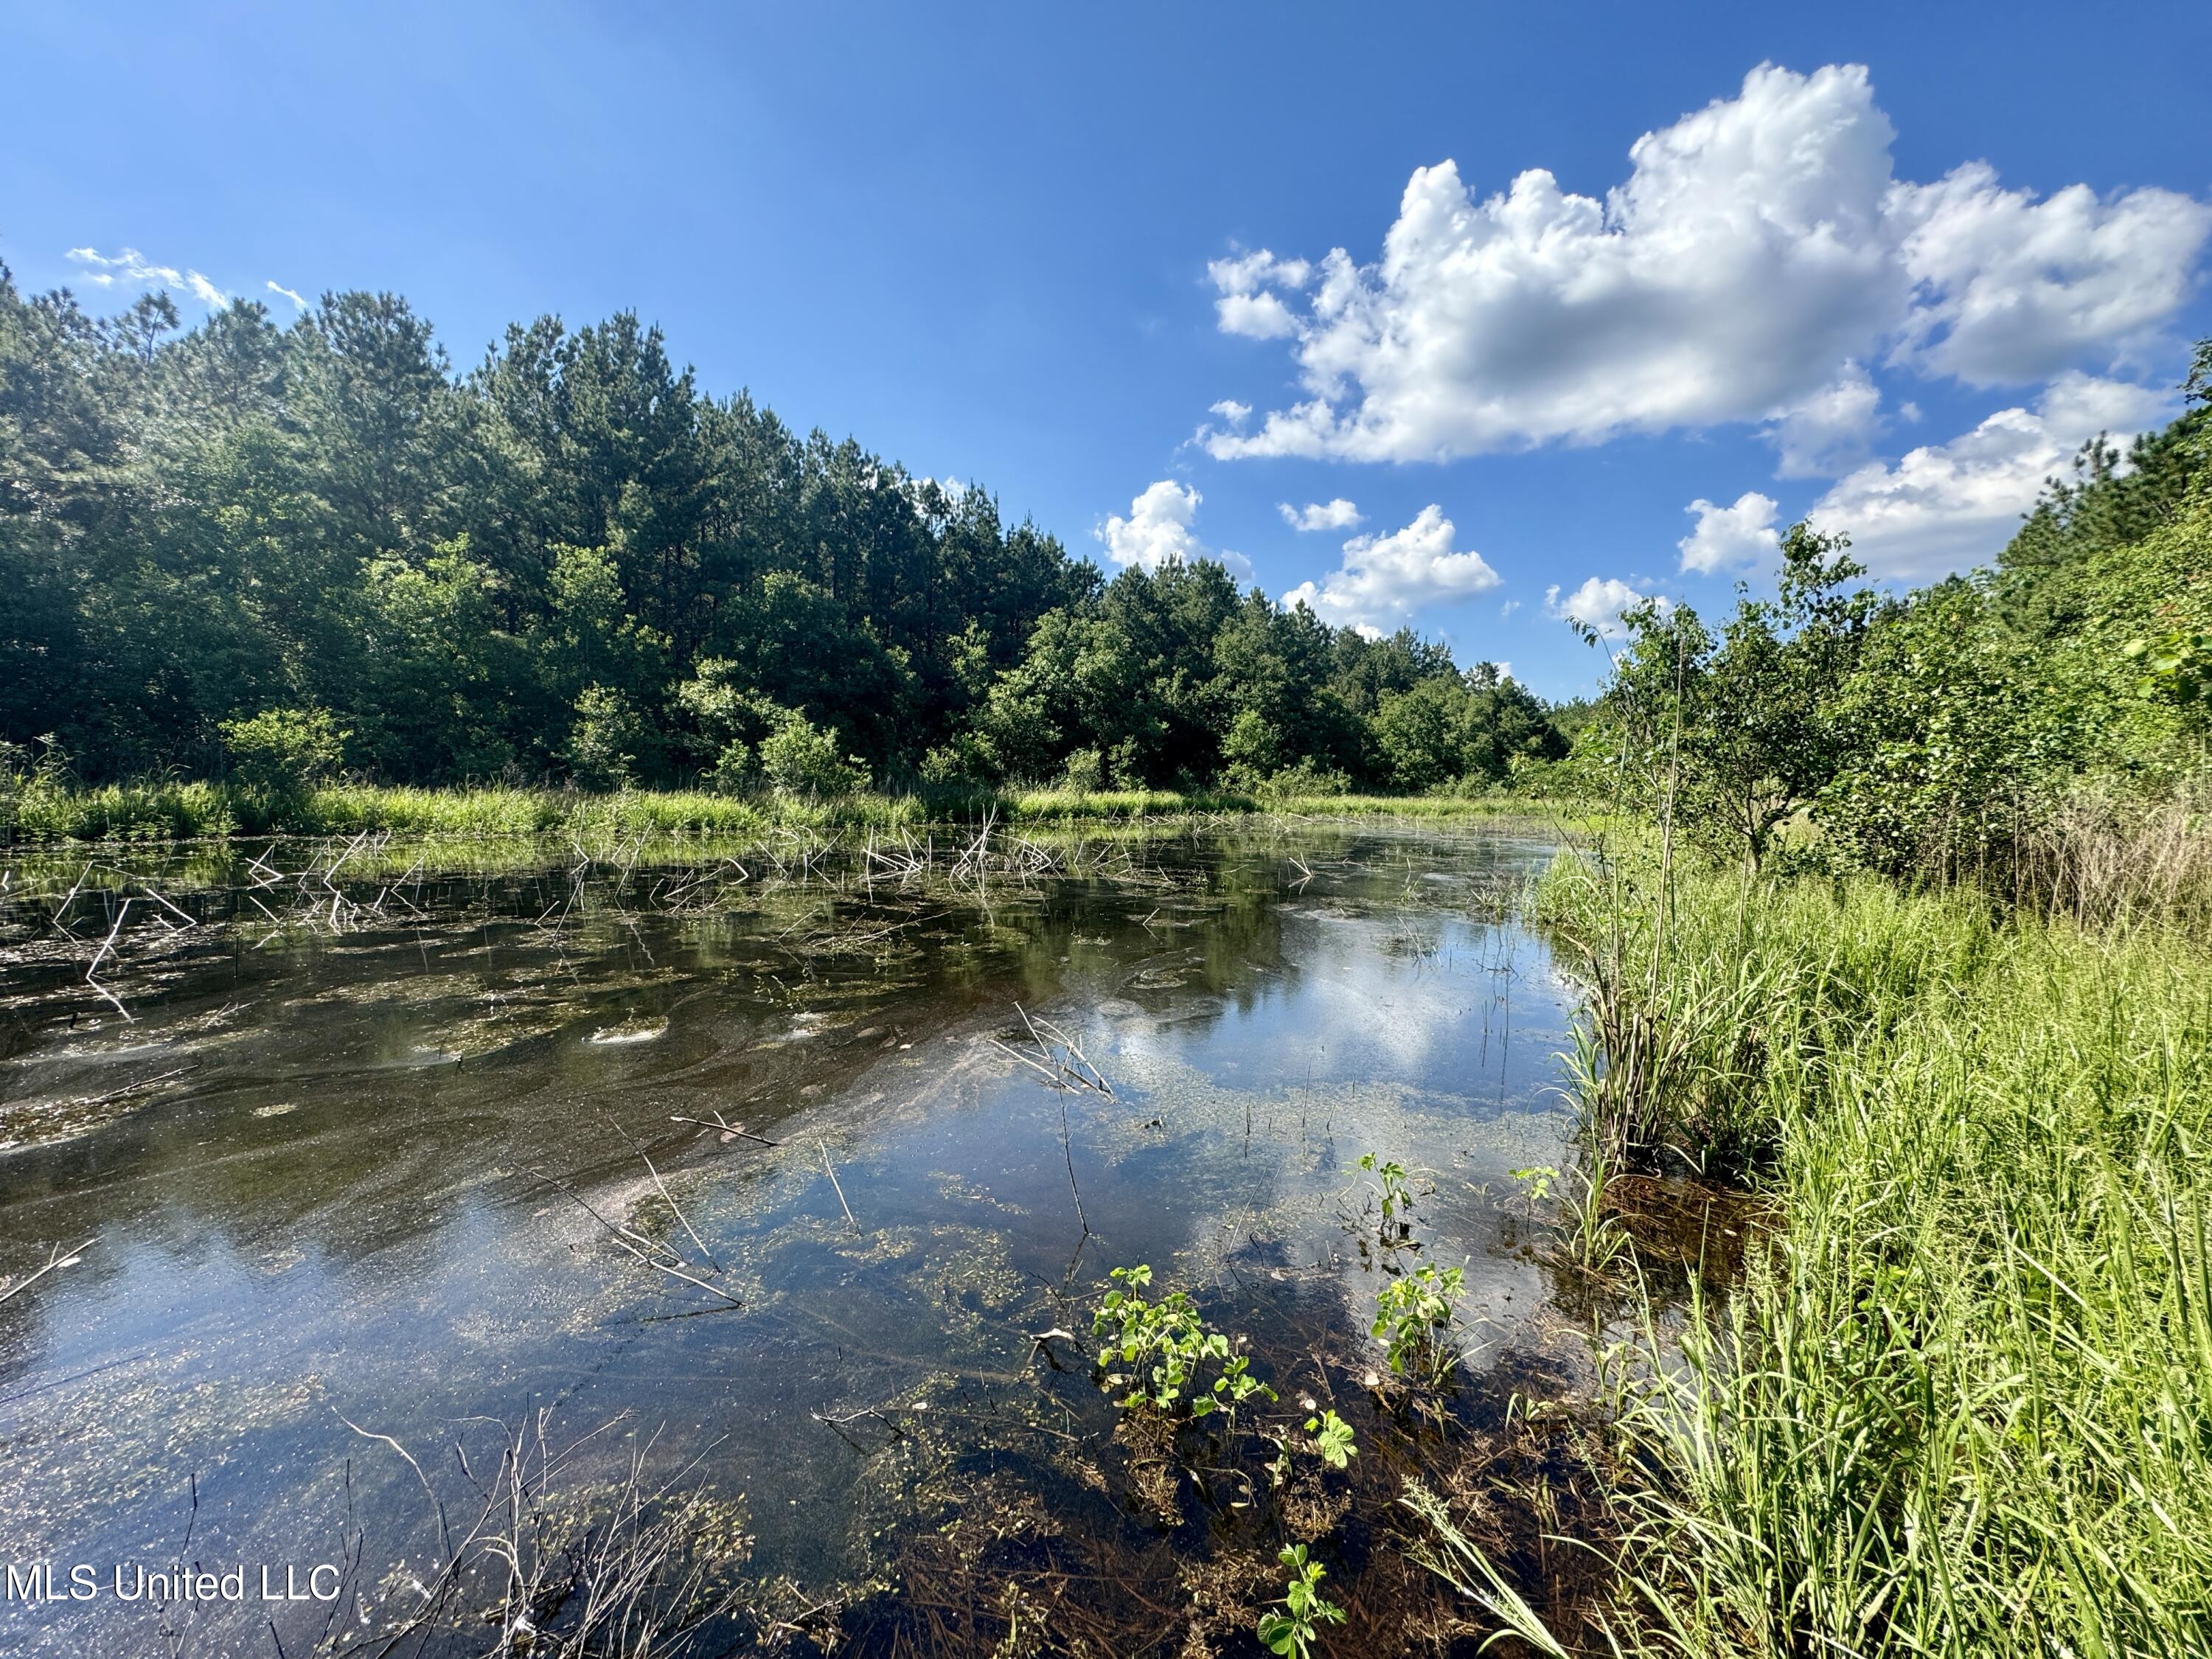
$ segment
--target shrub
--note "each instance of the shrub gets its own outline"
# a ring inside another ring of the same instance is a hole
[[[761,773],[773,787],[787,793],[836,798],[865,789],[869,781],[868,770],[857,757],[842,757],[836,732],[816,726],[799,710],[780,710],[773,730],[760,742],[758,752]]]
[[[1078,793],[1087,794],[1105,788],[1107,781],[1106,759],[1097,747],[1089,747],[1075,750],[1068,756],[1060,787]]]
[[[250,787],[276,793],[295,793],[325,779],[337,770],[350,731],[339,726],[326,710],[276,707],[248,717],[223,721],[220,727],[235,776]]]
[[[619,691],[594,684],[579,695],[575,705],[576,718],[564,754],[574,781],[587,788],[623,788],[634,781],[639,757],[651,744],[653,733],[628,697]]]

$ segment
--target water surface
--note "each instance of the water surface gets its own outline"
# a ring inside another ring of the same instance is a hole
[[[1515,1231],[1512,1169],[1565,1163],[1557,1063],[1569,999],[1511,901],[1552,849],[1532,830],[1332,828],[1172,836],[984,875],[845,858],[546,866],[435,878],[391,850],[332,874],[329,909],[280,853],[283,884],[231,863],[98,875],[55,933],[56,872],[14,883],[0,1003],[0,1273],[34,1269],[56,1245],[96,1238],[78,1261],[0,1306],[0,1558],[70,1564],[302,1564],[351,1559],[346,1627],[357,1635],[404,1601],[439,1543],[423,1482],[465,1509],[464,1448],[543,1411],[568,1437],[607,1425],[576,1466],[603,1484],[637,1452],[654,1471],[689,1471],[720,1507],[726,1568],[793,1620],[897,1586],[902,1553],[992,1480],[1158,1532],[1125,1490],[1108,1407],[1057,1329],[1084,1334],[1109,1267],[1143,1261],[1251,1341],[1287,1391],[1327,1385],[1358,1362],[1376,1287],[1356,1160],[1370,1151],[1425,1170],[1420,1234],[1431,1260],[1465,1265],[1476,1369],[1540,1351],[1542,1281]],[[148,1653],[165,1625],[194,1653],[271,1652],[266,1615],[295,1654],[324,1633],[320,1607],[120,1605],[106,1595],[83,1606],[0,1605],[0,1650],[28,1654]],[[1057,1089],[1000,1045],[1037,1053],[1022,1011],[1073,1036],[1111,1091]],[[668,1243],[725,1300],[641,1266],[608,1224]],[[179,909],[139,902],[91,986],[84,969],[123,896],[155,890]]]

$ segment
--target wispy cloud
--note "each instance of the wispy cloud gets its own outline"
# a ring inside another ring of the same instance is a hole
[[[82,281],[101,289],[182,289],[210,309],[220,309],[229,304],[229,296],[217,285],[196,270],[154,264],[136,249],[126,246],[112,258],[88,246],[68,250],[65,258],[82,268]]]
[[[304,311],[308,303],[301,294],[270,279],[264,283],[267,289],[289,301],[298,310]]]

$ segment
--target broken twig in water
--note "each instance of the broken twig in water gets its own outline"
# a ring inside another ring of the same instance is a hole
[[[1033,1017],[1018,1003],[1014,1005],[1042,1060],[1034,1058],[996,1037],[989,1039],[1002,1052],[1042,1073],[1056,1087],[1069,1089],[1083,1087],[1115,1099],[1114,1091],[1100,1071],[1065,1030],[1042,1017]],[[1046,1034],[1059,1042],[1060,1051],[1055,1053]]]
[[[609,1124],[630,1142],[647,1168],[657,1190],[712,1270],[719,1273],[722,1267],[698,1235],[668,1188],[642,1145],[609,1117]]]
[[[739,1298],[672,1264],[684,1260],[665,1246],[608,1219],[590,1205],[573,1186],[534,1168],[523,1166],[532,1177],[562,1192],[607,1231],[619,1246],[646,1266],[708,1292],[734,1309],[744,1305]]]
[[[817,1140],[817,1147],[847,1220],[858,1231],[858,1224],[848,1204],[826,1150],[826,1143]]]
[[[672,1115],[670,1121],[719,1130],[725,1139],[739,1138],[749,1139],[773,1147],[781,1147],[784,1143],[745,1129],[742,1126],[727,1122],[718,1112],[714,1114],[712,1121],[681,1115]]]
[[[95,1236],[72,1248],[53,1247],[45,1265],[19,1280],[12,1281],[0,1290],[0,1304],[3,1304],[52,1273],[76,1263],[84,1251],[99,1241]]]

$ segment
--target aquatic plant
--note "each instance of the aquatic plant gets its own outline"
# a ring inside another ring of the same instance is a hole
[[[1117,1402],[1123,1408],[1147,1407],[1168,1416],[1205,1417],[1220,1409],[1231,1413],[1255,1395],[1275,1399],[1274,1390],[1250,1375],[1249,1357],[1240,1352],[1242,1340],[1206,1327],[1186,1293],[1176,1291],[1149,1303],[1142,1294],[1153,1279],[1150,1265],[1113,1268],[1110,1276],[1122,1287],[1107,1291],[1094,1317],[1093,1335],[1105,1340],[1097,1359],[1103,1387],[1128,1389]],[[1198,1377],[1209,1361],[1218,1369],[1209,1388],[1201,1387]]]
[[[1273,1484],[1279,1488],[1289,1482],[1294,1472],[1296,1454],[1302,1452],[1310,1455],[1326,1468],[1341,1472],[1347,1468],[1351,1459],[1358,1453],[1353,1428],[1332,1408],[1322,1408],[1304,1420],[1304,1440],[1301,1441],[1286,1428],[1270,1434],[1279,1453],[1267,1467]]]
[[[1522,1185],[1528,1202],[1532,1206],[1544,1202],[1549,1197],[1553,1184],[1559,1177],[1560,1172],[1556,1167],[1547,1165],[1513,1170],[1509,1172],[1511,1178]]]
[[[1357,1455],[1358,1449],[1352,1428],[1332,1409],[1324,1409],[1316,1416],[1307,1418],[1304,1428],[1312,1438],[1313,1449],[1325,1465],[1338,1471],[1347,1468],[1350,1458]]]
[[[1458,1267],[1440,1269],[1430,1263],[1410,1273],[1391,1277],[1378,1294],[1372,1335],[1385,1344],[1389,1367],[1394,1375],[1413,1376],[1433,1384],[1441,1382],[1458,1364],[1461,1355],[1447,1334],[1455,1316],[1455,1304],[1464,1292],[1464,1269]]]
[[[1261,1614],[1256,1627],[1257,1637],[1272,1654],[1308,1659],[1323,1624],[1343,1624],[1346,1616],[1344,1609],[1328,1601],[1317,1588],[1327,1572],[1321,1564],[1310,1559],[1306,1545],[1296,1544],[1283,1548],[1278,1559],[1292,1573],[1279,1604],[1283,1610]]]
[[[1377,1231],[1387,1246],[1402,1243],[1411,1235],[1410,1219],[1413,1200],[1407,1168],[1395,1160],[1382,1160],[1371,1152],[1362,1156],[1357,1167],[1375,1176],[1376,1195],[1379,1200],[1381,1219]]]

